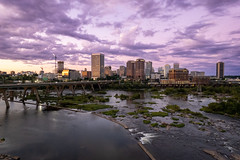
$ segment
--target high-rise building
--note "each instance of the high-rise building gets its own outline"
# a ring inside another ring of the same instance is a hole
[[[172,67],[168,64],[167,63],[164,67],[164,77],[167,78],[168,78],[169,71],[171,68]]]
[[[124,66],[120,66],[119,69],[119,76],[121,77],[126,76],[126,67]]]
[[[144,80],[145,78],[145,60],[143,59],[137,59],[135,63],[135,73],[134,77],[136,77],[133,79],[138,80]]]
[[[95,79],[100,78],[104,78],[104,54],[98,53],[93,53],[91,56],[91,64],[92,78]]]
[[[216,76],[219,80],[220,79],[224,78],[224,63],[222,62],[218,62],[216,65]]]
[[[132,79],[134,79],[134,74],[135,76],[134,72],[135,74],[135,61],[131,60],[127,62],[127,66],[126,71],[127,78]]]
[[[175,63],[173,64],[174,68],[173,66],[174,69],[179,69],[179,63]]]
[[[146,62],[145,73],[147,79],[150,79],[152,71],[152,63],[153,62],[150,61]]]
[[[58,64],[57,73],[62,73],[62,72],[64,69],[64,61],[58,61]]]
[[[113,74],[111,68],[111,66],[108,66],[104,67],[104,75],[107,76],[112,76]]]

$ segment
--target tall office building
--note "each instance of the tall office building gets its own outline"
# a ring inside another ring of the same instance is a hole
[[[95,79],[100,78],[104,78],[104,54],[98,53],[93,53],[91,56],[91,64],[92,78]]]
[[[168,78],[169,71],[171,68],[172,67],[168,64],[167,63],[164,67],[164,77],[167,78]]]
[[[120,66],[119,69],[119,76],[121,77],[126,76],[126,67],[124,66]]]
[[[216,76],[219,80],[220,79],[224,78],[224,63],[222,62],[218,62],[216,65]]]
[[[173,69],[179,69],[179,63],[174,63],[173,66],[174,66]]]
[[[152,63],[153,62],[150,61],[146,62],[145,74],[147,79],[150,79],[152,71]]]
[[[133,79],[138,80],[144,80],[145,78],[145,60],[143,59],[137,59],[135,63],[135,73],[134,77],[136,77]]]
[[[127,65],[126,72],[127,78],[132,79],[134,79],[135,67],[135,61],[131,60],[129,61],[127,61]]]
[[[58,61],[57,73],[62,73],[62,72],[64,69],[64,61]]]

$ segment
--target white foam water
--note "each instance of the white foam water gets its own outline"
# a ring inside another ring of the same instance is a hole
[[[154,133],[148,133],[140,132],[137,134],[141,134],[144,136],[140,138],[140,142],[143,144],[147,144],[148,142],[150,145],[153,139],[154,138],[158,136]]]

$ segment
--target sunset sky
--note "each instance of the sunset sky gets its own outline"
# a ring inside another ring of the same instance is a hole
[[[207,75],[215,75],[217,62],[222,60],[225,64],[225,75],[240,75],[240,0],[0,0],[0,71],[9,71],[13,70],[17,71],[28,70],[40,72],[42,66],[45,72],[54,71],[54,58],[53,54],[57,54],[57,60],[61,60],[65,61],[65,67],[71,69],[82,70],[87,67],[90,71],[91,60],[90,57],[91,53],[101,52],[105,54],[105,65],[111,65],[113,69],[117,69],[121,65],[126,65],[127,60],[134,60],[141,57],[147,61],[152,61],[155,69],[166,64],[170,64],[172,66],[174,62],[180,63],[180,67],[188,68],[191,71],[205,71]]]

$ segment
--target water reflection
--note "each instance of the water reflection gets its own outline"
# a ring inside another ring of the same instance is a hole
[[[43,159],[66,159],[70,160],[81,159],[103,159],[110,160],[114,159],[118,160],[123,159],[148,159],[147,155],[141,150],[134,139],[130,135],[128,132],[118,125],[101,118],[95,116],[89,113],[78,113],[67,111],[52,111],[50,112],[42,110],[42,105],[37,106],[31,105],[25,105],[18,103],[11,104],[10,110],[5,108],[3,101],[0,101],[0,118],[1,122],[0,131],[0,137],[4,137],[6,141],[0,145],[0,153],[6,153],[19,156],[23,159],[36,159],[34,160]]]

